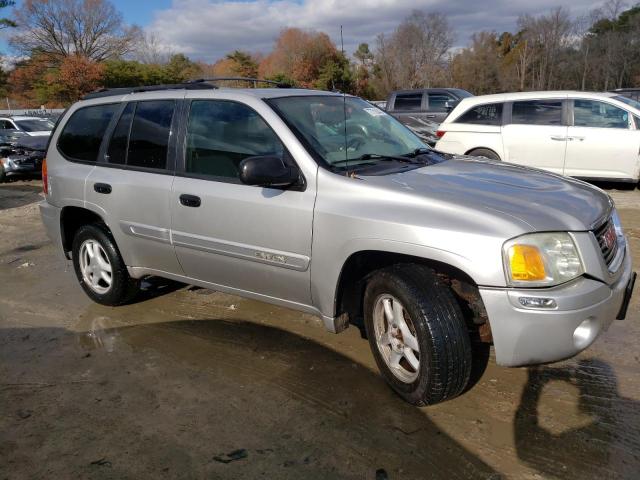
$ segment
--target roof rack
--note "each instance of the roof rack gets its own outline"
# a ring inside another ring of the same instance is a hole
[[[212,83],[224,81],[243,81],[252,83],[255,89],[258,83],[264,83],[276,86],[278,88],[289,88],[292,86],[283,82],[246,77],[211,77],[207,78],[196,79],[177,84],[166,84],[130,87],[106,88],[95,91],[85,95],[82,99],[85,100],[105,97],[119,95],[124,95],[133,93],[179,89],[193,90],[208,89],[215,89],[219,87]]]
[[[98,98],[117,95],[124,95],[133,93],[155,91],[178,89],[196,90],[205,89],[214,89],[218,87],[207,83],[203,83],[185,82],[187,83],[175,84],[165,84],[144,86],[111,88],[107,88],[95,91],[85,95],[82,99],[85,100]]]
[[[253,83],[253,87],[256,88],[258,83],[265,83],[274,86],[278,88],[291,88],[291,85],[285,82],[280,82],[272,80],[261,79],[249,77],[210,77],[206,78],[195,79],[186,83],[193,84],[212,83],[224,81],[241,81]]]

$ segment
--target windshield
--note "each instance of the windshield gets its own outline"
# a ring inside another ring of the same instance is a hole
[[[467,91],[462,89],[450,89],[453,91],[461,98],[466,98],[474,96],[474,95]]]
[[[429,148],[411,131],[381,109],[359,98],[323,95],[313,96],[285,97],[268,100],[269,102],[327,165],[335,169],[352,167],[362,163],[372,163],[372,157],[396,157],[410,155],[419,150],[425,150]]]
[[[34,119],[32,120],[15,120],[15,122],[21,130],[27,132],[46,131],[50,131],[54,128],[54,124],[51,120],[45,119]]]
[[[613,98],[637,109],[640,110],[640,102],[637,101],[627,97],[620,95],[618,95],[613,97]]]

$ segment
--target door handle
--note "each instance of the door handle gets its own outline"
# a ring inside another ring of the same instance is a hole
[[[584,141],[585,137],[575,136],[571,136],[567,138],[569,139],[567,140],[575,140]]]
[[[179,198],[181,204],[188,207],[193,207],[195,208],[200,206],[201,205],[201,201],[200,197],[193,195],[186,194],[182,194]]]
[[[559,136],[550,136],[551,140],[560,141],[566,141],[567,139],[567,137]]]
[[[436,115],[426,115],[426,118],[436,118]]]
[[[101,194],[109,194],[113,191],[111,185],[104,183],[94,183],[94,191]]]

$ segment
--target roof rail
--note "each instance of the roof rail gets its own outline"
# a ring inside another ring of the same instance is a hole
[[[249,77],[211,77],[207,78],[203,78],[191,80],[186,83],[192,84],[213,83],[223,81],[243,81],[253,83],[254,88],[257,88],[257,83],[264,83],[276,86],[278,88],[291,88],[291,85],[285,82],[280,82],[272,80],[261,79]]]
[[[179,84],[166,84],[130,87],[108,88],[98,90],[85,95],[81,100],[85,100],[117,95],[124,95],[133,93],[155,91],[178,89],[196,90],[205,89],[212,89],[219,88],[208,83],[198,82],[186,82]]]

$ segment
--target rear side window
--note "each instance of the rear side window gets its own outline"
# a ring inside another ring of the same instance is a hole
[[[174,100],[161,100],[159,101],[145,101],[137,103],[133,117],[129,139],[126,162],[128,166],[161,169],[166,169],[168,147],[171,125],[175,104]]]
[[[262,118],[250,107],[236,102],[217,100],[194,100],[191,105],[187,129],[187,143],[185,169],[187,173],[234,179],[239,178],[239,163],[244,159],[251,156],[274,155],[281,156],[284,152],[284,146],[276,135]]]
[[[397,94],[395,98],[394,106],[394,110],[402,110],[417,111],[421,109],[422,96],[421,92],[417,94]]]
[[[500,126],[502,123],[502,118],[503,104],[499,103],[493,104],[479,105],[469,110],[460,116],[455,122],[456,123],[487,125],[491,125]]]
[[[629,129],[629,114],[624,110],[615,106],[602,102],[590,100],[582,100],[576,99],[574,102],[574,125],[584,127],[603,128]]]
[[[521,101],[513,103],[512,114],[512,119],[511,123],[516,124],[539,125],[562,125],[562,100],[533,100],[531,101]]]
[[[72,160],[96,162],[101,143],[106,130],[114,114],[118,108],[118,104],[105,104],[86,107],[80,109],[73,113],[64,126],[62,131],[58,140],[58,148],[61,153]]]

